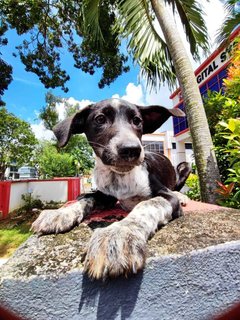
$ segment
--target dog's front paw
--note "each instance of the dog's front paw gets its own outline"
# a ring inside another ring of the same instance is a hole
[[[188,196],[182,193],[177,191],[173,191],[173,192],[177,197],[179,199],[180,203],[182,206],[186,206],[188,204],[189,200]]]
[[[91,238],[85,260],[84,270],[91,278],[100,279],[100,278],[104,279],[107,277],[115,277],[122,274],[126,276],[130,273],[135,273],[144,267],[145,261],[146,241],[144,237],[138,229],[134,227],[131,230],[130,227],[118,225],[118,223],[114,223],[108,227],[100,229],[96,229]]]
[[[40,234],[38,235],[49,234],[55,234],[69,231],[70,230],[76,225],[78,218],[75,212],[70,210],[67,208],[61,208],[63,209],[51,210],[46,210],[42,211],[38,218],[35,221],[32,225],[31,230],[35,233]]]

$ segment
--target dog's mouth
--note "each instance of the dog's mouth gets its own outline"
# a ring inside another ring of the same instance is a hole
[[[110,170],[116,173],[121,174],[125,174],[131,171],[135,166],[120,166],[122,167],[118,166],[110,166]]]
[[[110,149],[104,149],[100,157],[103,163],[104,164],[110,167],[111,170],[117,173],[125,173],[131,171],[134,167],[138,166],[143,162],[144,158],[144,151],[142,147],[140,151],[135,153],[135,154],[131,153],[127,154],[126,152],[124,153],[113,153],[108,150]]]

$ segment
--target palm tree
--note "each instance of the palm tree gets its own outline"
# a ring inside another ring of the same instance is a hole
[[[216,197],[214,191],[216,187],[215,181],[220,180],[219,173],[208,124],[197,82],[191,64],[184,46],[182,42],[173,15],[178,14],[190,45],[190,49],[194,58],[199,58],[199,47],[206,51],[208,49],[207,40],[207,32],[202,15],[201,6],[194,0],[120,0],[113,3],[117,5],[118,15],[117,26],[121,35],[127,37],[128,41],[128,47],[134,58],[139,64],[141,68],[142,74],[146,76],[147,82],[150,86],[155,87],[164,82],[167,82],[171,88],[174,84],[177,76],[186,106],[186,111],[190,130],[192,138],[197,168],[199,176],[201,193],[202,200],[211,203],[215,203]],[[94,0],[95,4],[94,9],[90,13],[86,5],[85,9],[88,14],[86,20],[86,24],[91,26],[91,31],[100,34],[99,29],[98,12],[101,7],[101,0]],[[162,38],[156,28],[160,26],[163,36]],[[94,17],[89,24],[89,16]],[[103,39],[102,33],[98,40]],[[85,5],[89,2],[94,2],[85,0]]]
[[[240,5],[239,0],[226,0],[224,5],[226,13],[226,17],[219,31],[216,39],[219,44],[221,44],[226,41],[227,41],[230,35],[233,31],[240,23]]]

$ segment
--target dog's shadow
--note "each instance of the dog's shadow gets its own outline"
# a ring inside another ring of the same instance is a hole
[[[123,277],[119,277],[115,279],[109,279],[104,282],[102,281],[90,280],[87,275],[83,275],[81,292],[81,296],[79,306],[79,315],[85,315],[90,313],[95,314],[96,312],[96,319],[101,320],[114,320],[120,316],[122,320],[126,319],[130,317],[135,307],[138,297],[139,292],[141,285],[143,276],[143,272],[139,272],[137,275],[133,275],[128,278]]]

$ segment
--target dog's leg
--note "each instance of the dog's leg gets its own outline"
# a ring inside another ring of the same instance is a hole
[[[145,261],[146,245],[148,238],[155,233],[159,226],[165,225],[171,220],[181,215],[181,207],[178,200],[174,194],[170,193],[167,200],[165,196],[158,196],[149,200],[143,201],[136,205],[126,218],[118,222],[116,222],[105,228],[95,230],[90,241],[86,256],[84,269],[90,277],[98,279],[100,278],[113,277],[123,274],[135,273],[144,267]],[[177,209],[177,213],[172,211]]]
[[[188,203],[190,199],[189,200],[188,196],[182,193],[177,191],[173,191],[174,194],[176,195],[180,202],[182,206],[186,206]]]
[[[78,201],[66,207],[64,207],[54,210],[43,210],[39,216],[33,224],[31,229],[35,233],[40,235],[45,234],[60,233],[69,231],[75,226],[81,223],[84,217],[90,213],[95,208],[99,207],[104,208],[108,208],[114,205],[117,200],[113,197],[105,195],[99,191],[92,193],[79,197]]]

